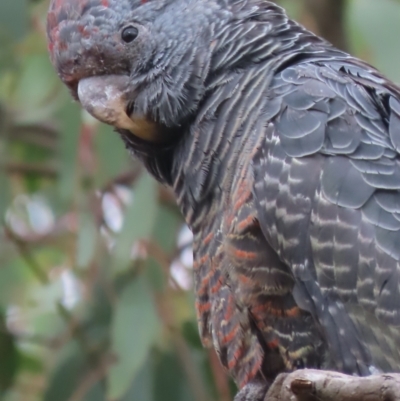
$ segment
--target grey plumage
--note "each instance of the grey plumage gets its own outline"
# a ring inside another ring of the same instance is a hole
[[[313,313],[319,315],[329,313],[335,319],[325,326],[336,335],[343,331],[339,339],[329,339],[333,343],[338,341],[341,349],[349,347],[348,352],[336,350],[331,357],[337,360],[334,367],[349,373],[365,374],[374,369],[399,370],[400,362],[398,347],[400,330],[399,312],[400,308],[398,267],[400,230],[394,206],[400,199],[397,183],[399,163],[389,131],[392,114],[390,105],[399,95],[396,88],[383,86],[372,71],[357,69],[357,75],[351,74],[353,59],[340,63],[308,61],[288,68],[291,78],[285,91],[291,95],[288,102],[282,87],[283,78],[278,73],[271,88],[273,94],[274,83],[281,93],[281,108],[269,122],[274,128],[266,146],[262,150],[255,162],[256,182],[262,181],[264,185],[256,186],[256,194],[259,199],[273,199],[276,205],[260,209],[265,219],[264,233],[287,264],[297,267],[303,276],[305,268],[319,283],[319,288],[313,286],[306,290],[314,301],[314,307],[324,309]],[[272,175],[268,160],[277,161],[282,165],[278,173]],[[291,237],[298,232],[308,233],[303,241],[295,243]],[[293,92],[303,101],[293,103]],[[379,357],[370,353],[371,348],[379,350]],[[278,214],[277,204],[281,204],[285,211]],[[293,212],[297,218],[293,224],[290,220]],[[380,328],[388,334],[376,335]]]
[[[154,176],[174,189],[179,206],[194,234],[194,273],[200,334],[205,345],[213,344],[221,359],[242,389],[236,400],[246,400],[250,393],[259,396],[279,372],[304,367],[330,368],[351,374],[366,375],[379,371],[400,371],[400,89],[367,64],[340,51],[287,18],[283,10],[268,1],[250,0],[171,0],[143,3],[131,0],[85,1],[81,0],[65,1],[53,0],[49,13],[48,32],[52,62],[76,98],[80,79],[94,77],[101,90],[102,76],[123,75],[129,82],[122,92],[129,100],[125,108],[132,120],[145,121],[160,132],[158,140],[144,140],[141,136],[123,129],[118,130],[130,150],[139,157]],[[118,42],[118,33],[127,23],[137,26],[139,35],[131,45]],[[90,92],[81,91],[81,104],[90,105]]]

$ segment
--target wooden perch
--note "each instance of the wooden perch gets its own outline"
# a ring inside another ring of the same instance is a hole
[[[299,370],[289,374],[283,374],[279,375],[268,391],[264,401],[400,401],[400,374],[384,374],[365,377],[358,377],[350,376],[336,372],[305,369],[307,370]]]

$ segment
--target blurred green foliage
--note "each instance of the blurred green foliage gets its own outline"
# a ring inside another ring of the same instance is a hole
[[[230,401],[235,390],[222,370],[213,352],[203,350],[198,337],[190,271],[191,238],[168,190],[160,187],[129,157],[117,135],[109,128],[96,123],[72,101],[51,67],[46,50],[45,21],[48,0],[0,0],[0,215],[2,220],[0,246],[0,399],[7,401],[112,401],[185,401]],[[347,4],[347,29],[352,52],[374,64],[395,81],[400,82],[400,2],[393,0],[349,0]],[[281,0],[291,14],[303,21],[307,21],[301,0]]]

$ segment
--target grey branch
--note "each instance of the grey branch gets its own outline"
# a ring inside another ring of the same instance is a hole
[[[298,370],[292,373],[279,375],[268,391],[264,401],[370,401],[396,401],[400,400],[400,374],[388,374],[374,375],[366,377],[358,377],[350,376],[336,372],[315,370]]]

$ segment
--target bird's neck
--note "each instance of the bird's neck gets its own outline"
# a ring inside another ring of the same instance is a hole
[[[240,71],[232,71],[230,75],[225,77],[226,82],[213,89],[201,104],[196,117],[174,150],[171,174],[171,183],[177,198],[178,203],[187,222],[194,232],[198,231],[204,224],[208,224],[219,215],[217,207],[228,203],[232,187],[238,177],[248,165],[253,153],[263,140],[268,116],[262,113],[267,98],[266,93],[274,74],[273,62],[271,61]]]

